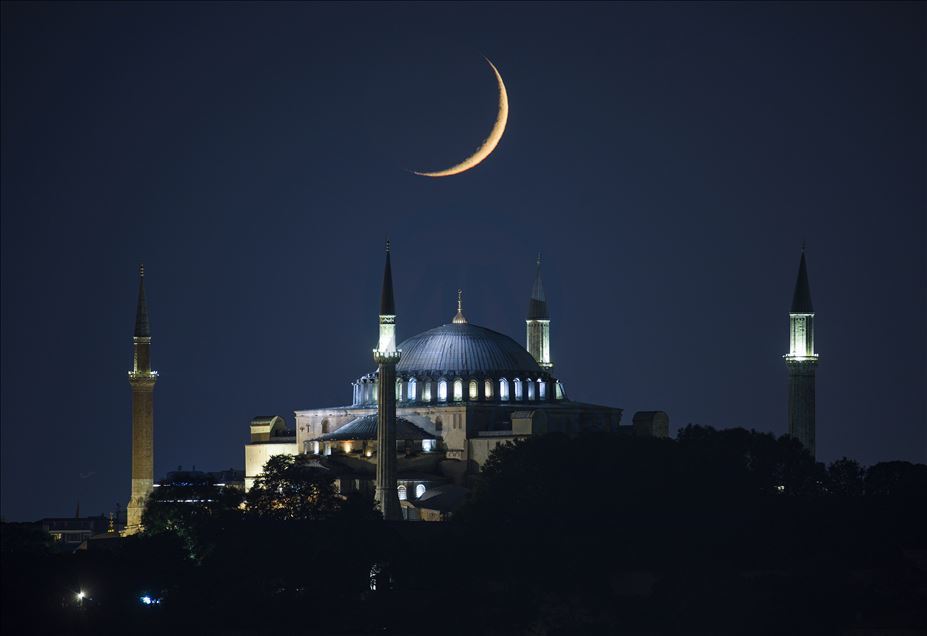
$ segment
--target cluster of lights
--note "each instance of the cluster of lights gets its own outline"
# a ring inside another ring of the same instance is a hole
[[[148,595],[142,595],[139,600],[142,604],[150,606],[151,605],[157,605],[161,603],[161,598],[154,598]]]

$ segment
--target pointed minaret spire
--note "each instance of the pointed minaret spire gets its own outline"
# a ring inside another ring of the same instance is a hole
[[[529,306],[527,320],[549,320],[549,313],[541,277],[541,255],[539,251],[537,258],[536,265],[536,274],[532,289],[531,297],[529,301]]]
[[[396,313],[394,299],[390,255],[390,242],[388,238],[386,241],[386,256],[381,297],[380,316],[389,315],[394,316]]]
[[[139,286],[137,310],[134,333],[134,337],[150,337],[150,328],[147,305],[144,286],[144,264],[139,265]]]
[[[466,324],[469,322],[462,313],[462,290],[458,288],[457,303],[457,313],[452,320],[453,324]]]
[[[548,308],[541,278],[541,255],[539,251],[536,262],[536,274],[532,289],[526,321],[527,331],[527,349],[543,369],[549,370],[553,365],[550,360],[549,328],[550,318]]]
[[[803,241],[800,262],[790,313],[813,314],[814,312],[812,303],[805,256],[805,245]]]

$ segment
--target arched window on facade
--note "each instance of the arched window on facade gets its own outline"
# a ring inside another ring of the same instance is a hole
[[[422,402],[431,402],[432,398],[432,382],[429,380],[425,380],[422,391]]]
[[[415,498],[417,499],[419,498],[425,493],[426,489],[425,485],[420,483],[416,485],[415,492]]]
[[[447,400],[447,382],[444,378],[438,381],[438,401],[443,402]]]
[[[479,397],[479,386],[476,380],[471,380],[469,384],[469,398],[472,400],[477,400]]]
[[[545,400],[547,396],[546,393],[547,381],[543,380],[540,380],[538,385],[539,397],[540,400]]]
[[[515,392],[514,399],[517,401],[521,401],[523,398],[523,389],[522,382],[519,378],[515,378],[513,382],[514,384],[514,394]]]
[[[308,439],[303,442],[303,453],[306,454],[310,454],[311,450],[311,443]]]
[[[395,400],[400,403],[403,399],[402,388],[402,380],[397,378],[395,386]]]
[[[507,379],[501,378],[499,381],[499,396],[500,400],[505,401],[509,400],[509,388]]]
[[[491,379],[487,378],[484,384],[484,393],[486,399],[491,399],[493,396],[493,383]]]
[[[438,433],[439,432],[443,431],[443,421],[440,415],[435,420],[435,429]]]
[[[405,485],[399,485],[398,488],[398,496],[399,500],[406,500],[407,498],[407,490]]]
[[[463,381],[459,378],[455,378],[453,385],[453,397],[455,401],[459,401],[463,399]]]
[[[564,393],[563,388],[560,382],[558,380],[556,383],[556,400],[560,400],[564,399]]]
[[[415,401],[416,395],[416,385],[417,383],[415,378],[410,378],[408,382],[407,398],[409,402]]]
[[[530,379],[526,379],[527,390],[527,394],[528,400],[532,401],[535,400],[535,392],[536,386],[534,380]]]
[[[329,420],[327,419],[323,419],[321,423],[321,433],[322,435],[326,434],[330,432],[329,427]]]

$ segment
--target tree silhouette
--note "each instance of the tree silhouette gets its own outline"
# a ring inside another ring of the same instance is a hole
[[[349,505],[345,506],[345,500],[336,493],[333,476],[330,471],[322,467],[307,455],[278,455],[269,459],[265,465],[263,474],[257,478],[246,499],[248,513],[259,518],[282,520],[319,520],[336,518],[342,514],[355,513],[361,517],[372,508],[358,497],[351,498]]]

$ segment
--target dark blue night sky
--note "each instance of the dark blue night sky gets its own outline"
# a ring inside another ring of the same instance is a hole
[[[924,3],[530,5],[80,4],[6,4],[2,10],[2,513],[8,521],[72,513],[79,499],[83,515],[124,506],[129,495],[131,342],[139,262],[144,261],[158,383],[155,394],[156,477],[175,467],[240,468],[251,416],[273,414],[350,402],[352,379],[372,369],[385,236],[391,237],[400,340],[452,319],[460,286],[468,319],[522,340],[536,252],[544,253],[544,279],[551,310],[554,370],[573,399],[624,407],[626,424],[637,409],[664,409],[674,429],[691,423],[785,433],[789,303],[804,239],[816,312],[818,459],[828,462],[846,455],[868,464],[893,458],[927,462],[925,196],[925,22]],[[512,110],[498,149],[476,170],[434,181],[407,172],[453,165],[480,144],[495,119],[496,85],[481,55],[491,57],[506,81]]]

